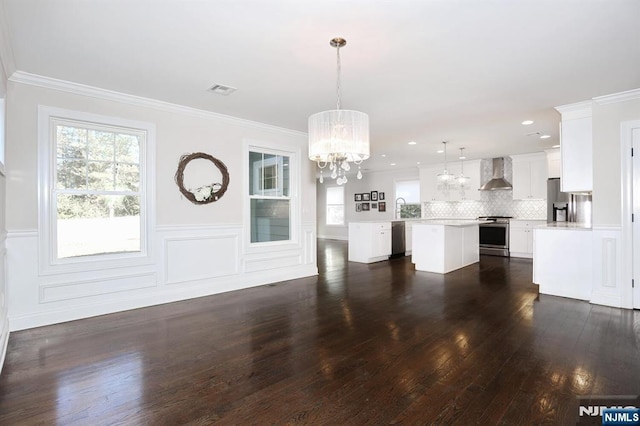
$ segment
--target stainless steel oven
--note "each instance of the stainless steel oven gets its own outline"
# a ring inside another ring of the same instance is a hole
[[[480,254],[509,257],[509,221],[510,217],[498,216],[490,216],[486,217],[480,217],[477,219],[487,221],[487,222],[479,224],[479,242]]]

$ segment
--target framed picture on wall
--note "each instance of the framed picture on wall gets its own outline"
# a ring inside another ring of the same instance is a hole
[[[366,202],[364,203],[362,203],[362,210],[365,211],[369,211],[370,209],[370,203]]]
[[[378,211],[381,212],[386,212],[386,202],[379,202],[378,205]]]
[[[371,201],[377,201],[378,199],[378,192],[376,191],[371,191]]]
[[[385,200],[385,193],[383,192],[379,192],[378,197],[379,200]]]
[[[358,193],[357,193],[355,194],[354,195],[355,201],[357,202],[362,201],[362,194]]]
[[[371,205],[371,209],[377,209],[378,207],[378,203],[372,203]]]
[[[361,212],[362,210],[362,203],[356,203],[356,212]]]
[[[364,193],[360,195],[362,195],[362,201],[369,201],[370,199],[370,194],[368,193]]]

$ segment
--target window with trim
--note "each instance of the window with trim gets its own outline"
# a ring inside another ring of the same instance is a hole
[[[420,187],[420,180],[407,180],[405,181],[395,181],[395,196],[396,194],[395,206],[396,210],[395,215],[396,218],[421,218]]]
[[[254,150],[249,150],[249,167],[250,229],[250,243],[257,243],[291,240],[291,193],[290,189],[291,175],[291,156]]]
[[[40,231],[46,239],[47,257],[51,264],[65,264],[92,261],[122,259],[147,256],[149,229],[149,173],[147,165],[149,158],[148,140],[150,127],[134,127],[146,124],[70,111],[43,108],[41,122],[46,124],[48,137],[42,137],[41,164],[41,189],[49,194],[41,199],[41,224],[46,226]]]
[[[344,215],[345,211],[344,198],[344,186],[330,186],[326,188],[326,225],[344,225]]]

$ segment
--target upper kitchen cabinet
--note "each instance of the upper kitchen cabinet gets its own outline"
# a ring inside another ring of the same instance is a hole
[[[545,152],[511,156],[513,173],[512,183],[513,187],[513,199],[527,200],[540,199],[546,199],[547,185],[547,158]]]
[[[469,177],[469,182],[464,190],[459,189],[455,185],[446,193],[438,189],[437,180],[437,175],[444,170],[444,166],[434,166],[424,167],[419,169],[421,198],[421,202],[444,201],[457,201],[480,200],[480,192],[478,189],[481,183],[481,160],[464,161],[463,167],[465,176]],[[447,166],[448,172],[454,176],[458,176],[461,172],[461,163],[454,163]]]
[[[546,150],[545,151],[547,155],[547,168],[548,178],[561,178],[561,165],[560,148],[554,148]]]
[[[585,192],[592,191],[593,185],[593,173],[592,116],[591,101],[556,107],[562,116],[560,128],[561,152],[561,192]]]
[[[430,166],[432,167],[422,167],[419,169],[420,185],[420,196],[421,202],[444,201],[448,201],[449,197],[444,193],[438,189],[437,180],[437,175],[443,171],[443,167]],[[447,170],[451,173],[453,171]]]

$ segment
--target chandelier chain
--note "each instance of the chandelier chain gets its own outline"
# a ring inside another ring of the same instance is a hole
[[[336,45],[337,59],[337,81],[336,85],[337,97],[337,110],[341,110],[341,97],[340,99],[341,91],[341,68],[340,49],[340,45]]]

